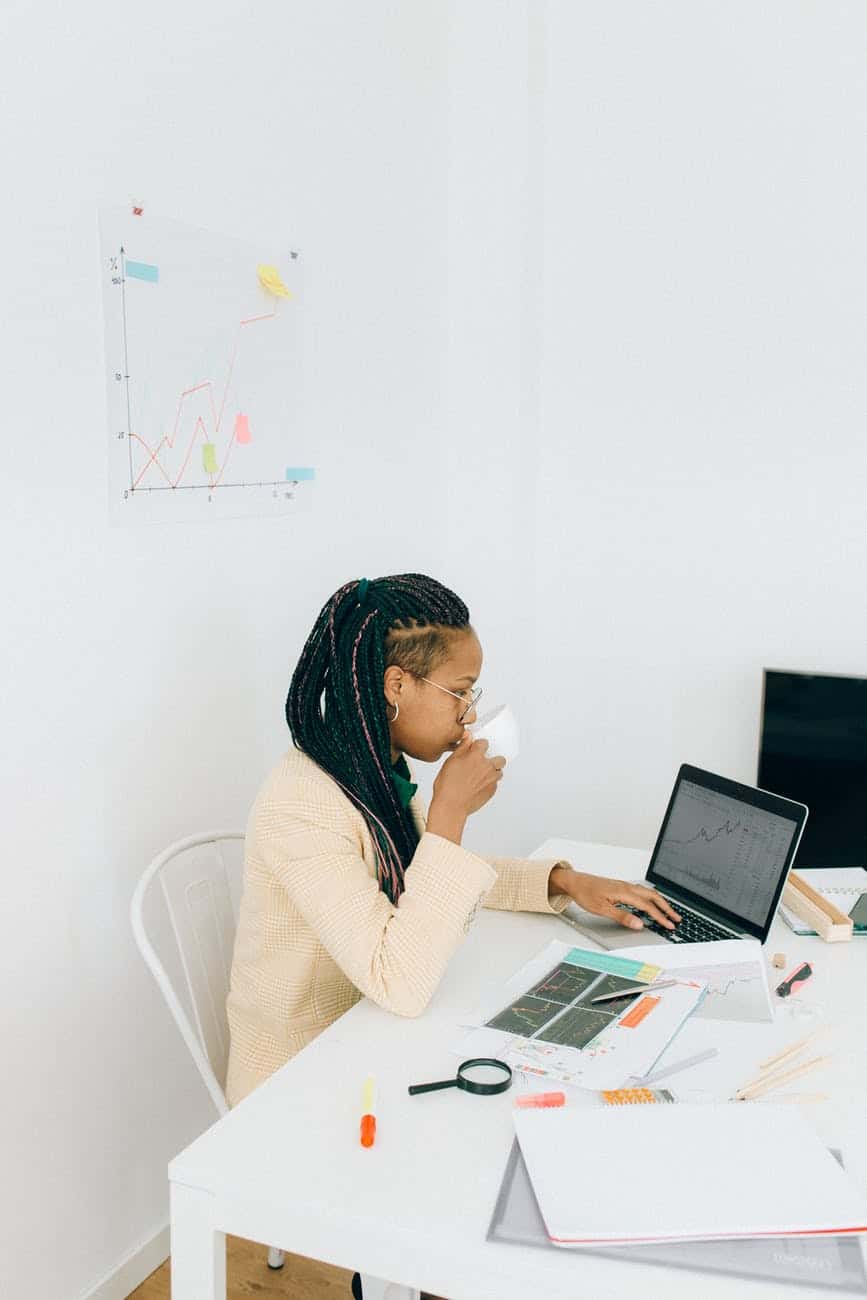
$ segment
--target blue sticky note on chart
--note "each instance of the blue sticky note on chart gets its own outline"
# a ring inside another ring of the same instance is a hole
[[[642,961],[621,957],[605,952],[599,952],[572,948],[563,959],[566,963],[580,966],[602,973],[620,976],[642,984],[652,982],[661,972],[662,968]]]
[[[158,283],[159,279],[159,269],[156,265],[133,261],[126,261],[125,266],[125,273],[128,278],[132,278],[154,283]]]
[[[287,482],[292,482],[313,481],[315,478],[315,469],[307,467],[303,468],[292,467],[285,470],[285,478]]]

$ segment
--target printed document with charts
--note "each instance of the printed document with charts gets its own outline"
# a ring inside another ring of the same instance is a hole
[[[629,1078],[646,1074],[705,995],[706,985],[700,980],[675,974],[675,983],[655,991],[653,985],[672,975],[657,965],[604,952],[590,952],[553,940],[491,997],[473,1020],[475,1027],[454,1049],[461,1057],[495,1057],[518,1069],[595,1091],[623,1087]],[[616,994],[623,990],[623,996],[600,1002],[592,1000],[604,994]]]

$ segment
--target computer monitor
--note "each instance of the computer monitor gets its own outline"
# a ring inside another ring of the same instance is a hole
[[[765,669],[757,785],[808,805],[811,812],[797,853],[796,868],[867,867],[867,677],[852,677]]]

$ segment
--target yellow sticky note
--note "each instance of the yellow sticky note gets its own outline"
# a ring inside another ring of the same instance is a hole
[[[205,443],[202,449],[203,469],[208,474],[214,474],[218,472],[218,465],[216,455],[216,449],[214,443]]]
[[[282,280],[278,268],[272,265],[258,264],[257,271],[259,282],[266,291],[274,296],[288,299],[292,296]]]

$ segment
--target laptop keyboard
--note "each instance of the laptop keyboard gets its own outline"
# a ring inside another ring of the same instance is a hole
[[[700,942],[733,938],[732,934],[709,920],[685,910],[681,911],[682,920],[671,930],[636,908],[628,908],[642,919],[646,928],[662,936],[668,941],[677,943],[688,942]]]

